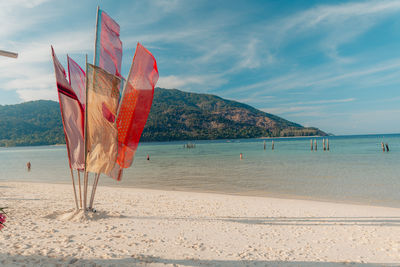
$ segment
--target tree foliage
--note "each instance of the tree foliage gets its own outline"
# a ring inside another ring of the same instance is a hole
[[[208,139],[223,139],[269,137],[327,135],[317,128],[307,128],[274,115],[263,112],[245,104],[220,98],[214,95],[190,93],[174,89],[166,89],[156,88],[152,108],[140,141],[162,141]],[[13,105],[0,106],[0,146],[44,145],[61,144],[65,141],[58,102],[39,100]]]

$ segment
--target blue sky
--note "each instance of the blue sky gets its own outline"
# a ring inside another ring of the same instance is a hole
[[[267,112],[278,115],[306,126],[314,126],[333,134],[400,133],[400,1],[201,1],[178,0],[94,1],[0,0],[0,16],[2,20],[0,31],[0,49],[19,52],[18,60],[0,57],[0,104],[13,104],[36,99],[57,99],[53,68],[50,53],[51,43],[61,61],[66,67],[66,53],[70,55],[83,67],[86,52],[92,62],[96,10],[97,4],[120,24],[124,51],[122,71],[126,77],[138,41],[148,48],[157,59],[160,75],[157,86],[165,88],[175,88],[187,91],[212,94],[246,103]]]

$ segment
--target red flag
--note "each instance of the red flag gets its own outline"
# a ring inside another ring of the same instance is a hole
[[[122,168],[126,168],[131,166],[143,129],[145,125],[151,108],[154,92],[154,88],[159,76],[156,61],[152,54],[144,47],[139,42],[137,47],[129,75],[127,79],[125,90],[123,94],[117,119],[118,137],[118,154],[117,163]]]
[[[66,73],[64,68],[58,60],[55,54],[53,47],[51,47],[56,79],[61,113],[68,154],[70,168],[80,170],[84,169],[84,146],[83,123],[84,120],[82,107],[79,102],[77,95],[71,87],[66,78]]]
[[[102,10],[98,8],[97,21],[96,35],[95,46],[95,60],[94,65],[98,66],[108,72],[117,76],[121,76],[122,45],[122,43],[119,38],[120,32],[120,26],[110,17]]]

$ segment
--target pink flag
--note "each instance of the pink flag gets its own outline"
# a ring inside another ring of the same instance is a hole
[[[127,168],[131,166],[133,158],[138,146],[140,138],[148,117],[151,108],[154,92],[154,88],[159,76],[156,61],[152,54],[144,47],[139,43],[138,43],[130,72],[127,81],[120,105],[119,112],[117,119],[118,137],[118,155],[117,162],[120,168]]]
[[[96,35],[95,46],[95,58],[94,65],[98,66],[103,69],[112,74],[117,76],[121,76],[122,45],[122,43],[119,38],[120,28],[118,24],[102,10],[98,8],[97,21]]]
[[[86,101],[86,78],[84,70],[71,58],[67,55],[68,65],[68,69],[69,81],[71,86],[78,98],[80,104],[82,105],[83,109],[84,109]]]
[[[66,73],[64,68],[58,60],[55,54],[53,47],[51,47],[56,79],[59,99],[60,108],[67,148],[70,168],[80,170],[84,169],[84,149],[83,120],[84,120],[82,107],[79,102],[77,95],[71,87],[66,78]]]

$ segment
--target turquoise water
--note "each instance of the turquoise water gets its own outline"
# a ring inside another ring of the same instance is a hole
[[[267,149],[263,150],[264,139],[205,141],[195,141],[196,147],[190,150],[183,147],[184,142],[166,142],[140,143],[133,166],[124,173],[123,181],[119,183],[103,175],[99,184],[108,185],[177,190],[214,192],[234,194],[312,199],[400,207],[400,135],[369,135],[367,136],[338,136],[329,138],[330,151],[322,151],[322,138],[318,138],[318,151],[310,152],[310,138],[265,139],[267,143]],[[65,146],[44,146],[36,147],[0,148],[0,180],[8,180],[70,183],[71,179],[67,163]],[[389,143],[390,152],[384,154],[381,149],[381,141]],[[32,164],[32,172],[26,172],[26,164],[29,160]],[[271,150],[271,140],[275,141],[275,149]],[[150,154],[150,161],[146,160],[146,154]],[[238,157],[243,152],[243,161]]]

